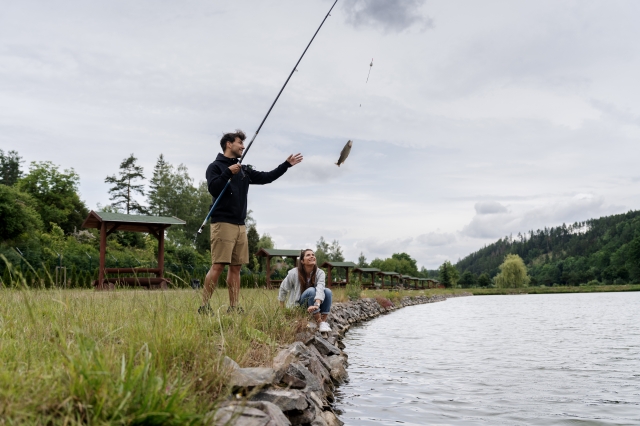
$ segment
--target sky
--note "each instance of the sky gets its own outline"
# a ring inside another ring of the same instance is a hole
[[[348,260],[356,260],[361,251],[369,261],[405,251],[430,270],[447,260],[455,261],[504,236],[640,208],[638,142],[640,135],[640,30],[640,1],[527,1],[339,0],[255,141],[245,162],[260,170],[272,170],[291,153],[303,152],[304,160],[271,185],[251,187],[248,200],[260,233],[270,233],[278,248],[312,248],[320,237],[339,241]],[[87,2],[62,0],[54,2],[21,0],[4,2],[0,22],[0,150],[17,150],[26,162],[47,160],[79,173],[81,196],[91,210],[109,203],[105,176],[116,173],[120,162],[133,152],[149,177],[160,153],[173,165],[185,164],[196,182],[204,179],[206,167],[217,156],[221,134],[240,128],[252,135],[305,47],[332,4],[332,0],[136,1]],[[347,140],[355,141],[350,156],[340,168],[334,164]]]

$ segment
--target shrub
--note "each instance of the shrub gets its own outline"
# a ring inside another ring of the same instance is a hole
[[[362,290],[362,286],[360,282],[360,280],[354,280],[354,281],[347,284],[345,289],[347,296],[350,300],[356,300],[360,299],[360,297]]]
[[[602,284],[597,280],[593,279],[595,280],[592,280],[588,282],[587,281],[587,286],[598,286]]]

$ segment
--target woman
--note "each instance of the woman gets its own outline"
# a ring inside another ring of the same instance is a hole
[[[298,305],[306,307],[308,312],[312,314],[319,327],[319,332],[330,332],[331,328],[326,321],[331,308],[332,298],[331,290],[325,288],[325,274],[323,270],[317,267],[316,258],[312,249],[306,249],[301,251],[299,264],[297,268],[291,269],[288,273],[287,277],[283,280],[280,287],[278,299],[282,307],[283,306],[292,307]]]

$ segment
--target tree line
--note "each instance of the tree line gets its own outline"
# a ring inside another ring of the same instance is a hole
[[[507,255],[518,255],[529,270],[530,285],[568,285],[572,286],[589,283],[617,284],[640,283],[640,211],[630,211],[626,213],[608,216],[556,227],[540,229],[515,236],[507,236],[459,260],[456,265],[457,269],[473,275],[485,273],[494,278],[499,272],[499,268]]]

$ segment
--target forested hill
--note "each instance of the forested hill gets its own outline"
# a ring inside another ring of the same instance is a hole
[[[475,274],[487,273],[493,277],[507,254],[517,254],[522,258],[527,266],[534,285],[548,285],[555,284],[576,285],[593,280],[597,280],[605,283],[617,283],[640,282],[640,211],[631,211],[624,214],[614,215],[553,228],[547,228],[515,237],[506,237],[469,255],[455,265],[460,272],[470,271]]]

